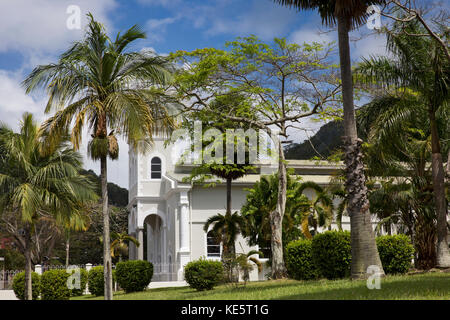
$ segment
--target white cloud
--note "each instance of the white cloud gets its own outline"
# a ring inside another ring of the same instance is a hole
[[[138,3],[144,5],[154,6],[171,7],[179,5],[181,2],[181,0],[137,0]]]
[[[83,32],[83,27],[87,22],[86,13],[91,11],[95,18],[109,27],[111,26],[105,14],[116,6],[115,0],[98,0],[94,1],[86,0],[61,0],[57,1],[49,0],[15,0],[13,1],[0,1],[0,12],[2,12],[2,17],[0,20],[0,30],[2,30],[0,38],[0,52],[4,52],[12,50],[27,54],[39,52],[49,53],[66,48],[70,42],[81,37]],[[77,5],[81,10],[82,26],[81,30],[71,30],[67,28],[66,22],[70,15],[66,13],[68,5]]]
[[[323,32],[319,29],[305,28],[301,29],[293,32],[289,37],[290,42],[299,44],[316,42],[323,43],[328,43],[336,40],[334,35],[333,37],[333,33],[327,32]]]
[[[363,57],[368,58],[371,56],[384,55],[388,55],[386,48],[386,37],[383,35],[372,34],[370,35],[364,36],[359,40],[353,43],[352,58],[354,60],[361,60]]]

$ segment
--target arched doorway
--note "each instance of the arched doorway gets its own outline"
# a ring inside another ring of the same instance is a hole
[[[146,243],[146,260],[153,264],[154,272],[154,281],[160,281],[159,275],[164,272],[164,268],[165,258],[164,256],[165,252],[163,221],[159,215],[155,214],[150,214],[145,218],[144,223],[147,232]]]

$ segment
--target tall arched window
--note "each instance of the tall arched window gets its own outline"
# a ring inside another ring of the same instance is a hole
[[[221,249],[220,242],[217,236],[213,231],[209,231],[207,234],[207,257],[220,257],[221,253]]]
[[[162,162],[160,158],[158,157],[153,157],[151,160],[151,179],[161,179],[162,173]]]

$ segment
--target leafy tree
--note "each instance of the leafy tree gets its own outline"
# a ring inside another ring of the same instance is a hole
[[[242,206],[241,213],[246,221],[245,235],[248,239],[249,245],[258,245],[260,250],[269,247],[271,239],[271,226],[269,220],[270,214],[277,205],[278,189],[278,180],[277,173],[269,176],[262,176],[260,180],[250,189],[247,195],[245,204]],[[287,190],[286,213],[283,218],[283,244],[285,245],[292,241],[297,239],[302,236],[301,224],[304,219],[304,213],[309,211],[310,203],[308,199],[300,190],[301,182],[294,180],[289,174],[287,177]],[[272,255],[264,254],[270,259],[272,259]]]
[[[428,114],[431,136],[431,152],[433,187],[437,214],[438,241],[437,246],[437,265],[441,267],[450,267],[450,254],[447,237],[447,206],[445,192],[445,179],[438,125],[436,114],[441,109],[449,110],[448,104],[450,93],[448,86],[450,79],[450,63],[440,45],[431,38],[410,36],[409,34],[426,33],[417,21],[412,21],[407,24],[399,23],[394,23],[392,32],[387,31],[387,48],[395,56],[395,60],[388,57],[373,57],[362,62],[358,67],[357,72],[361,75],[360,79],[372,85],[376,81],[379,86],[390,88],[402,88],[406,91],[411,90],[420,96],[421,104]],[[400,30],[407,33],[396,32]]]
[[[253,36],[226,43],[227,51],[213,48],[198,49],[191,52],[181,51],[172,54],[173,58],[188,67],[179,69],[174,84],[179,96],[179,101],[186,101],[183,106],[188,110],[208,108],[209,102],[219,96],[241,94],[251,102],[251,117],[221,112],[221,116],[230,120],[245,122],[253,127],[263,131],[274,137],[274,148],[270,155],[278,159],[278,174],[279,184],[277,203],[270,215],[271,230],[272,264],[272,277],[277,279],[285,277],[286,273],[283,257],[282,232],[282,223],[286,208],[286,166],[281,139],[275,138],[277,133],[283,139],[288,137],[288,128],[295,127],[294,123],[304,118],[316,115],[320,119],[327,118],[338,109],[340,98],[340,86],[336,73],[336,67],[329,60],[333,47],[317,43],[300,45],[287,43],[285,39],[274,39],[273,46],[263,42]],[[241,106],[235,106],[240,112]]]
[[[13,223],[9,220],[9,229],[19,249],[24,253],[26,261],[25,276],[26,300],[32,300],[32,285],[31,281],[32,263],[32,237],[36,230],[35,227],[38,221],[50,216],[59,221],[66,221],[81,208],[82,202],[95,200],[96,198],[92,184],[87,178],[78,173],[82,166],[81,156],[68,146],[67,136],[63,136],[58,142],[49,147],[43,143],[38,134],[38,128],[31,114],[24,113],[18,134],[14,132],[4,124],[0,126],[0,141],[1,149],[5,151],[0,158],[0,214],[5,215],[15,215],[16,219]]]
[[[146,37],[139,27],[135,25],[123,33],[119,33],[115,39],[109,39],[103,26],[88,13],[89,25],[84,39],[75,43],[70,49],[61,55],[58,62],[36,67],[24,81],[25,91],[30,92],[38,88],[46,87],[49,97],[45,112],[56,111],[42,126],[42,132],[46,135],[48,143],[70,128],[72,121],[71,138],[74,148],[79,149],[82,136],[82,130],[87,120],[92,137],[88,145],[88,153],[91,158],[100,161],[103,221],[103,257],[105,284],[105,300],[112,300],[112,277],[110,247],[110,236],[107,183],[107,158],[114,160],[119,156],[116,134],[124,136],[130,145],[137,150],[144,151],[151,141],[152,134],[159,130],[166,131],[173,126],[173,122],[169,116],[167,108],[161,102],[164,97],[153,85],[165,85],[171,77],[171,67],[164,58],[142,52],[126,51],[135,41]]]
[[[350,55],[349,32],[365,22],[368,16],[367,11],[368,6],[376,4],[383,4],[386,0],[359,0],[355,1],[337,0],[324,1],[314,0],[275,0],[277,3],[300,10],[313,10],[317,9],[322,19],[322,23],[331,27],[337,25],[338,29],[339,50],[344,114],[344,133],[346,177],[346,188],[348,196],[347,210],[349,214],[351,223],[351,233],[352,255],[351,278],[363,278],[367,277],[366,271],[368,266],[375,265],[382,269],[381,263],[375,242],[375,238],[371,223],[367,193],[367,189],[365,185],[364,167],[362,162],[361,145],[362,141],[358,137],[355,117],[353,87]]]

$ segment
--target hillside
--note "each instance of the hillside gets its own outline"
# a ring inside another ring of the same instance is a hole
[[[108,203],[115,206],[119,207],[123,207],[127,206],[128,202],[128,190],[117,185],[113,183],[109,182],[107,187],[108,189]],[[101,197],[101,186],[100,177],[92,170],[82,170],[82,173],[90,177],[94,181],[96,182],[97,186],[97,194]]]

